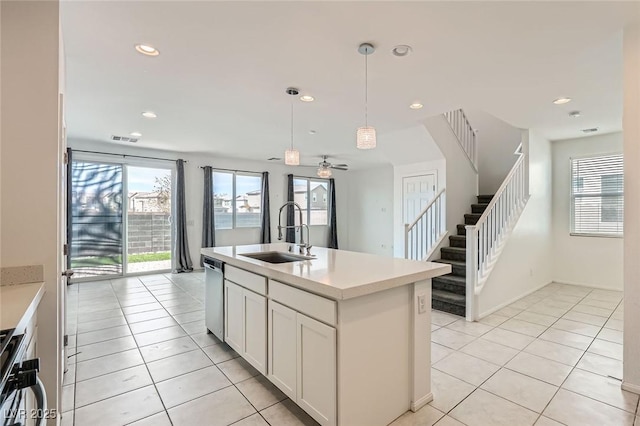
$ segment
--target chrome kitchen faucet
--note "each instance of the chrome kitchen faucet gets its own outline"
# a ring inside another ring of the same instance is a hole
[[[309,229],[308,225],[304,224],[303,221],[302,210],[299,204],[293,201],[288,201],[280,207],[279,211],[278,220],[278,241],[283,239],[282,229],[288,229],[293,228],[295,229],[300,228],[300,253],[302,254],[304,249],[306,249],[306,255],[310,257],[310,250],[312,247],[310,244],[310,238]],[[291,205],[298,209],[299,215],[299,219],[300,225],[291,225],[281,226],[281,214],[283,209],[290,205]],[[305,243],[304,236],[302,230],[305,227],[307,231],[307,243]]]

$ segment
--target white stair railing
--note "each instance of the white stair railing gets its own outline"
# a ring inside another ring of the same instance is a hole
[[[470,322],[478,319],[476,298],[480,293],[499,257],[529,198],[527,187],[525,155],[519,146],[515,154],[519,156],[516,162],[480,218],[476,224],[466,226],[466,317]]]
[[[478,170],[477,163],[477,146],[476,133],[471,125],[462,109],[458,109],[450,112],[445,112],[444,115],[464,152],[477,173]]]
[[[426,260],[432,253],[446,234],[446,225],[445,214],[446,208],[445,189],[442,189],[435,197],[421,212],[411,224],[405,224],[405,231],[404,240],[405,242],[404,255],[405,259],[420,260]]]

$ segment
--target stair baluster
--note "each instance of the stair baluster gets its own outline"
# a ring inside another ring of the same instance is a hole
[[[405,239],[404,256],[406,259],[419,260],[425,260],[429,258],[446,233],[445,209],[446,205],[445,198],[445,189],[442,189],[434,198],[420,213],[414,221],[410,224],[405,224]]]

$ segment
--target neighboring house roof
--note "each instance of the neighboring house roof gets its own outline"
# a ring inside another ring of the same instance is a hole
[[[140,199],[154,199],[162,197],[162,195],[158,192],[130,192],[129,194],[129,198]]]

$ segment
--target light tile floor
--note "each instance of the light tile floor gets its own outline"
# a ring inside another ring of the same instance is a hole
[[[317,425],[314,421],[226,345],[205,332],[203,307],[204,273],[152,275],[70,285],[68,299],[69,369],[63,381],[63,426],[134,425],[215,425],[262,426]],[[639,426],[638,396],[621,390],[622,360],[622,293],[567,285],[551,284],[476,323],[468,323],[459,317],[436,311],[432,312],[432,378],[433,402],[416,413],[408,412],[394,422],[393,426],[504,425],[634,425]]]

